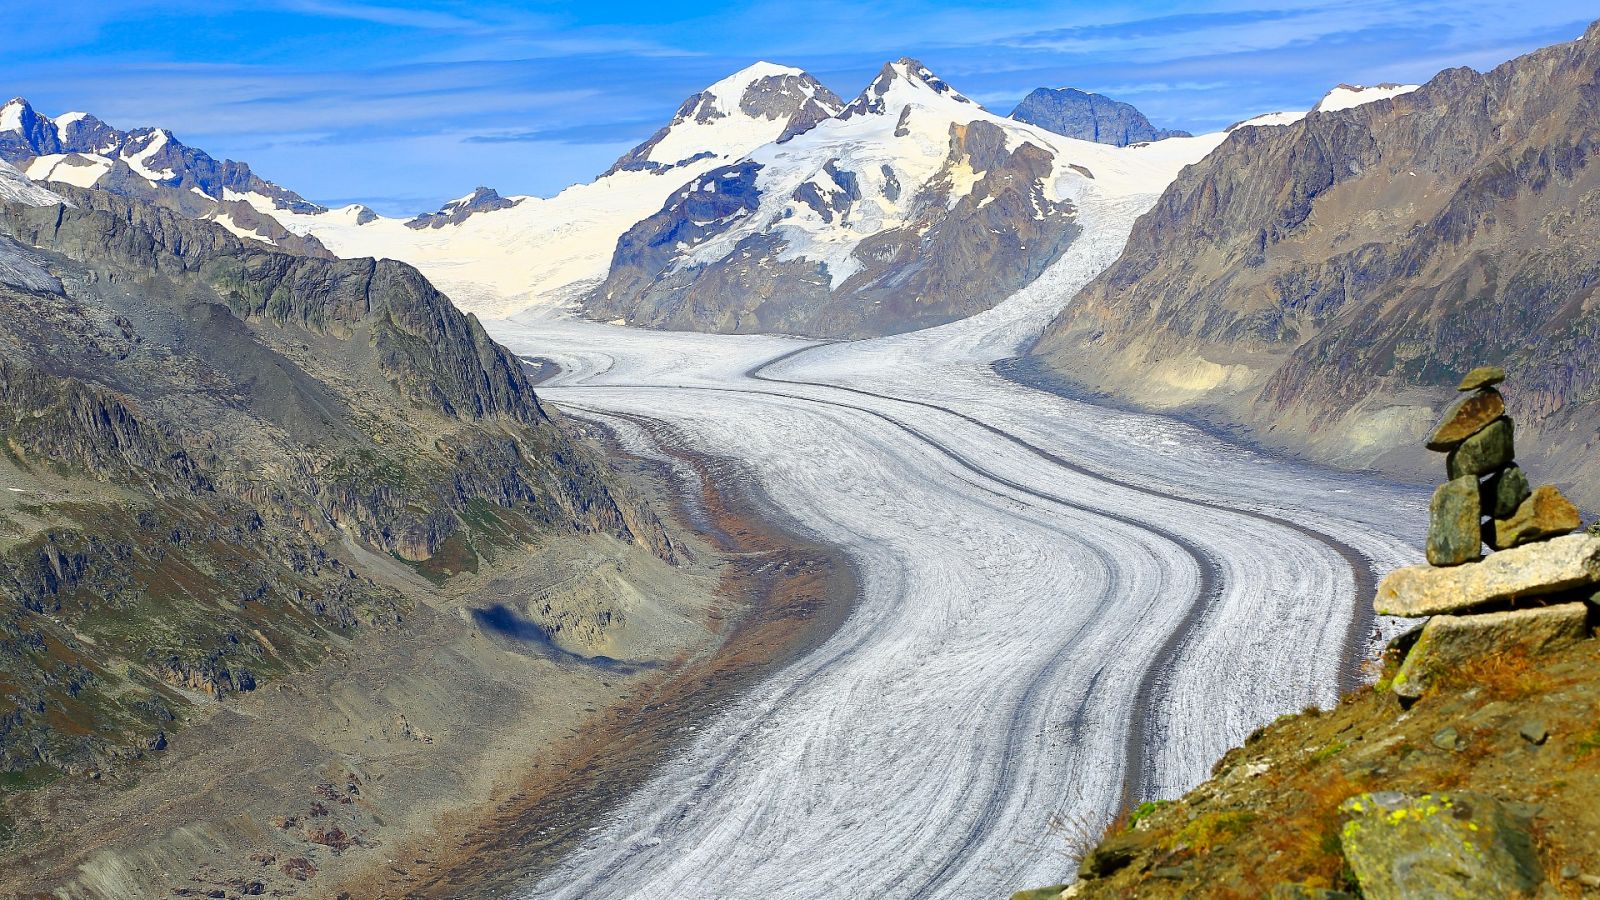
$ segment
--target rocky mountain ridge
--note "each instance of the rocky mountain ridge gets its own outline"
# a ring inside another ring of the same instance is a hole
[[[615,493],[599,463],[541,405],[518,362],[411,267],[391,260],[331,260],[286,253],[136,199],[58,183],[64,203],[0,205],[0,447],[0,672],[10,702],[0,714],[0,768],[24,781],[111,770],[165,745],[165,736],[194,698],[254,690],[261,680],[310,667],[355,628],[397,628],[415,598],[397,584],[445,580],[557,532],[604,533],[670,558],[673,551],[651,513]]]
[[[1594,286],[1600,278],[1595,121],[1600,73],[1600,26],[1592,26],[1582,39],[1523,56],[1486,73],[1450,68],[1417,90],[1391,89],[1377,101],[1314,112],[1278,127],[1235,129],[1210,157],[1184,172],[1137,225],[1120,259],[1072,301],[1036,344],[1033,359],[1083,390],[1103,392],[1138,404],[1248,426],[1254,439],[1341,465],[1375,467],[1410,477],[1423,471],[1416,441],[1435,415],[1436,387],[1452,383],[1481,360],[1505,365],[1518,387],[1509,398],[1526,412],[1520,425],[1539,449],[1535,462],[1586,506],[1599,503],[1594,405]]]
[[[258,210],[272,215],[292,232],[320,240],[341,256],[382,256],[409,261],[445,289],[462,308],[494,316],[508,315],[534,305],[570,301],[604,279],[618,236],[659,208],[673,191],[705,172],[732,161],[759,146],[786,139],[841,109],[839,99],[802,70],[759,62],[727,77],[686,99],[670,123],[622,157],[592,182],[575,185],[550,198],[473,195],[479,200],[411,220],[383,217],[360,205],[312,214],[275,210],[269,198],[251,197]]]

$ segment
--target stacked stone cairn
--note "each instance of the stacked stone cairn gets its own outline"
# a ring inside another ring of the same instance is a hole
[[[1458,387],[1465,395],[1448,408],[1426,444],[1429,449],[1446,453],[1447,480],[1433,494],[1426,548],[1427,564],[1392,571],[1379,586],[1374,609],[1383,616],[1430,617],[1421,630],[1401,637],[1395,645],[1405,656],[1391,684],[1404,703],[1418,699],[1439,676],[1472,659],[1506,651],[1533,655],[1552,651],[1587,637],[1600,602],[1600,535],[1572,533],[1582,525],[1578,509],[1551,484],[1532,489],[1525,473],[1514,461],[1513,424],[1497,386],[1506,376],[1502,368],[1481,367],[1470,372]],[[1496,552],[1485,558],[1481,549],[1485,543]]]

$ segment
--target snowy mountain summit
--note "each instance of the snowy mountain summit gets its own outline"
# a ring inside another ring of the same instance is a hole
[[[680,107],[671,122],[620,159],[604,175],[625,171],[663,172],[715,156],[717,147],[747,145],[752,138],[760,138],[760,143],[785,140],[838,113],[844,103],[811,75],[801,70],[760,61],[689,97]],[[771,135],[772,123],[783,123],[778,135]]]
[[[621,235],[607,280],[583,299],[591,316],[657,327],[855,337],[939,324],[989,308],[1054,263],[1079,232],[1071,196],[1087,186],[1118,192],[1131,186],[1158,191],[1177,170],[1155,159],[1197,159],[1216,142],[1186,143],[1156,154],[1077,141],[989,113],[915,59],[903,58],[885,65],[869,85],[837,115],[794,137],[757,148],[736,162],[707,172],[674,193],[663,208]]]

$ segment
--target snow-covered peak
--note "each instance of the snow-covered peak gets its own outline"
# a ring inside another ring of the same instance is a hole
[[[759,87],[765,81],[788,78],[804,80],[811,78],[804,70],[763,61],[759,61],[714,83],[696,95],[714,104],[720,113],[727,115],[738,114],[740,105],[748,92]]]
[[[1385,83],[1373,86],[1340,84],[1321,99],[1314,108],[1315,111],[1328,112],[1352,108],[1379,100],[1386,99],[1412,92],[1418,89],[1419,85],[1404,85],[1392,83]]]
[[[838,113],[844,104],[832,92],[803,70],[759,61],[685,99],[670,123],[618,161],[605,175],[626,171],[663,172],[706,161],[729,161],[763,144],[795,135]]]
[[[0,110],[0,131],[23,131],[25,119],[32,113],[31,107],[24,98],[16,97],[7,102]]]
[[[439,211],[418,216],[406,224],[413,229],[426,228],[439,228],[463,221],[474,213],[513,208],[526,198],[504,198],[491,188],[480,185],[471,193],[444,204]]]
[[[841,114],[841,118],[849,118],[857,115],[895,113],[909,103],[920,105],[965,104],[977,109],[981,107],[961,94],[920,62],[910,57],[903,57],[885,65],[874,79]]]

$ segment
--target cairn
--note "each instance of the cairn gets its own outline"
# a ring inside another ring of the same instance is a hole
[[[1465,395],[1448,407],[1427,442],[1428,449],[1446,453],[1446,481],[1433,493],[1426,547],[1427,564],[1392,571],[1381,583],[1374,604],[1379,615],[1430,617],[1422,629],[1395,641],[1405,658],[1390,684],[1405,702],[1416,700],[1439,675],[1473,658],[1508,649],[1531,654],[1548,652],[1588,636],[1591,617],[1600,617],[1600,535],[1572,533],[1582,525],[1578,509],[1552,484],[1531,488],[1527,475],[1514,461],[1514,426],[1497,386],[1506,379],[1503,368],[1482,366],[1467,374],[1457,389]],[[1484,558],[1485,543],[1495,552]]]
[[[1428,449],[1446,453],[1447,481],[1436,490],[1432,498],[1426,553],[1430,565],[1451,566],[1480,560],[1482,543],[1498,551],[1571,533],[1581,525],[1578,509],[1551,484],[1532,490],[1525,472],[1514,462],[1514,423],[1505,413],[1504,399],[1495,386],[1505,380],[1505,371],[1498,367],[1480,367],[1467,374],[1457,390],[1469,393],[1448,408],[1427,442]]]

